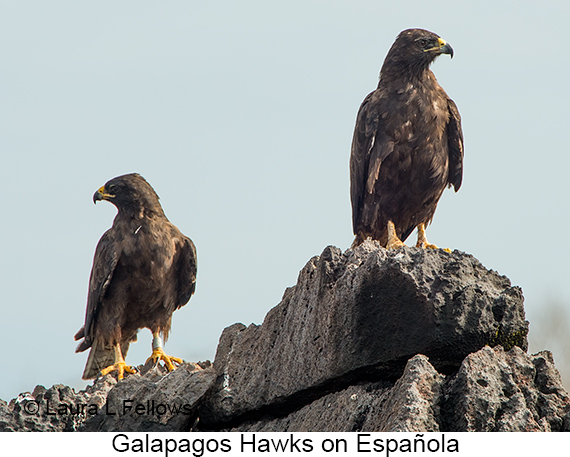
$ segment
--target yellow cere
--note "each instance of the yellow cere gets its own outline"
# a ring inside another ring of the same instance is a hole
[[[440,46],[441,47],[446,45],[446,41],[440,37],[438,37],[438,43]]]

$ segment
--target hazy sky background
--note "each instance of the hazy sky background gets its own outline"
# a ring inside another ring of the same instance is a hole
[[[170,220],[195,241],[198,252],[197,292],[188,305],[175,313],[166,352],[191,361],[213,359],[221,330],[236,322],[260,324],[268,310],[279,302],[286,287],[294,285],[300,268],[330,244],[346,249],[352,241],[348,162],[356,113],[363,98],[376,87],[382,61],[400,30],[418,26],[438,33],[454,47],[456,57],[441,56],[432,67],[440,83],[457,104],[462,115],[466,149],[463,186],[458,194],[446,190],[427,234],[430,242],[468,252],[524,289],[532,352],[552,348],[558,365],[569,345],[558,338],[545,347],[538,330],[568,317],[570,244],[565,236],[569,226],[568,183],[569,78],[568,39],[569,2],[484,1],[474,2],[296,1],[97,1],[0,1],[0,6],[0,179],[3,191],[0,231],[0,346],[3,350],[0,398],[7,400],[36,386],[61,383],[81,388],[87,384],[80,379],[87,353],[75,354],[74,333],[83,325],[89,274],[95,246],[116,215],[111,203],[92,204],[92,193],[113,176],[138,171],[153,185]],[[151,332],[142,330],[126,361],[134,366],[144,362],[151,352]]]

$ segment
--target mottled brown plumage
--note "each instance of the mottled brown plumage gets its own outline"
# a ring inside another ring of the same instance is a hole
[[[194,292],[197,268],[195,247],[192,241],[181,233],[166,217],[154,190],[143,177],[137,174],[128,174],[112,179],[95,193],[93,201],[108,200],[116,206],[118,211],[112,226],[101,238],[96,249],[89,285],[85,325],[75,336],[76,340],[83,339],[75,352],[82,352],[91,347],[83,378],[88,379],[95,377],[105,368],[118,362],[125,357],[130,342],[136,341],[138,328],[148,328],[155,334],[162,334],[165,341],[170,331],[172,314],[177,309],[185,305]]]
[[[397,237],[403,242],[416,227],[422,228],[431,222],[438,202],[445,187],[453,185],[456,191],[460,188],[462,180],[463,140],[460,115],[455,104],[440,86],[428,66],[442,53],[454,55],[451,46],[434,33],[420,29],[409,29],[400,33],[388,53],[381,70],[378,88],[367,96],[359,109],[353,139],[350,163],[352,213],[355,238],[354,245],[358,245],[369,236],[387,246],[389,220],[394,224]]]

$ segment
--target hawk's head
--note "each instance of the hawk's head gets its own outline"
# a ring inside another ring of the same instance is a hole
[[[435,33],[422,29],[409,29],[401,32],[396,39],[389,51],[382,68],[382,73],[389,71],[393,71],[400,72],[408,70],[414,73],[420,73],[429,67],[436,57],[442,54],[448,54],[453,58],[453,49],[449,44]]]
[[[131,173],[113,178],[95,192],[93,199],[94,203],[101,200],[106,200],[112,203],[121,211],[125,211],[137,213],[144,209],[145,212],[152,211],[163,213],[158,196],[152,187],[143,177],[136,173]]]

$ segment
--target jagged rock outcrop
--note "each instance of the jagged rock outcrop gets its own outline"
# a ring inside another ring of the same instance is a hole
[[[165,368],[158,367],[146,373],[142,370],[142,375],[137,378],[131,377],[130,382],[120,382],[109,392],[103,413],[88,418],[81,431],[160,431],[189,430],[197,419],[197,407],[206,392],[212,385],[216,376],[212,368],[198,369],[192,364],[186,363],[171,373],[167,373]]]
[[[213,366],[197,371],[190,363],[169,374],[148,367],[118,383],[110,375],[96,381],[94,385],[78,393],[64,386],[39,387],[9,404],[0,401],[0,430],[128,430],[132,431],[187,430],[210,431],[463,431],[570,430],[570,398],[563,388],[551,354],[545,351],[533,356],[526,354],[528,324],[525,320],[522,293],[507,278],[485,268],[473,257],[464,253],[410,248],[388,251],[369,241],[344,253],[330,246],[304,266],[296,285],[286,290],[281,302],[268,313],[262,325],[232,325],[223,331]],[[51,405],[96,405],[91,413],[48,415],[41,408],[49,397]],[[36,403],[41,410],[34,414],[27,405]]]
[[[107,394],[116,382],[112,377],[108,376],[100,379],[83,391],[77,393],[70,387],[63,385],[56,385],[48,389],[42,386],[38,386],[30,393],[21,394],[18,398],[12,400],[9,404],[0,399],[0,431],[76,431],[84,422],[86,413],[84,405],[96,405],[92,408],[101,408],[105,403]]]
[[[486,347],[466,358],[457,374],[446,376],[439,374],[422,354],[410,359],[401,378],[394,383],[381,382],[364,382],[324,396],[282,417],[261,417],[224,430],[245,432],[266,431],[318,431],[322,432],[426,431],[570,431],[570,398],[563,387],[548,350],[529,357],[517,346],[506,353],[502,347]]]
[[[169,374],[164,367],[139,366],[139,373],[129,376],[120,382],[110,375],[98,379],[85,390],[76,393],[72,388],[62,385],[56,385],[47,390],[42,386],[37,386],[32,393],[23,394],[8,404],[0,400],[0,431],[166,431],[189,430],[197,419],[197,406],[213,383],[216,375],[208,362],[198,364],[204,369],[199,369],[193,364],[185,363]]]
[[[357,248],[343,253],[336,247],[327,247],[321,256],[312,258],[299,274],[297,285],[287,290],[280,304],[269,312],[261,326],[236,324],[223,331],[213,367],[219,375],[217,386],[206,404],[201,420],[205,425],[236,421],[269,408],[287,409],[332,391],[336,391],[362,379],[397,379],[402,373],[407,361],[417,354],[424,354],[438,371],[445,373],[456,371],[465,357],[487,345],[519,346],[526,350],[528,325],[525,320],[522,293],[518,287],[512,287],[508,278],[486,269],[473,257],[457,251],[450,253],[444,251],[409,248],[393,251],[384,250],[375,242],[366,242]]]
[[[529,356],[516,347],[505,353],[501,347],[492,348],[486,347],[476,353],[469,355],[464,361],[459,371],[443,388],[443,402],[442,427],[451,431],[570,431],[570,398],[562,385],[560,377],[554,365],[552,354],[548,350]]]

